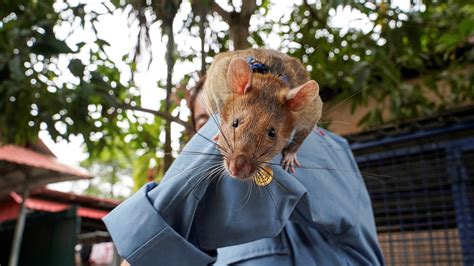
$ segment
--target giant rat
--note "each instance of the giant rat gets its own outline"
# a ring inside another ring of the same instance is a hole
[[[310,133],[321,117],[322,103],[319,93],[319,87],[316,81],[311,80],[303,64],[298,60],[278,51],[263,49],[250,49],[237,51],[220,53],[216,56],[207,73],[207,79],[204,85],[205,99],[206,104],[212,113],[220,113],[219,133],[214,137],[224,158],[224,165],[227,171],[234,177],[244,180],[250,178],[276,155],[282,153],[282,165],[285,170],[295,172],[295,165],[300,166],[296,154],[301,144]],[[294,134],[290,141],[293,130]]]

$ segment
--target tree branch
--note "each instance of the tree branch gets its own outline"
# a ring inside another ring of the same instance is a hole
[[[171,122],[174,122],[183,126],[190,132],[194,132],[194,129],[191,124],[171,115],[171,114],[165,112],[159,111],[154,110],[137,106],[133,106],[129,104],[122,104],[118,107],[129,110],[138,111],[149,113],[162,118]]]
[[[230,13],[224,10],[220,5],[213,1],[211,6],[211,10],[214,12],[218,13],[223,19],[224,21],[230,25],[231,17]]]
[[[251,16],[255,11],[257,7],[257,5],[256,0],[245,0],[247,1],[242,1],[241,11],[240,13],[244,16]]]
[[[138,106],[132,106],[132,105],[121,102],[116,98],[112,96],[105,92],[102,96],[107,97],[115,103],[112,107],[125,109],[126,110],[139,111],[149,113],[171,122],[174,122],[183,126],[190,132],[194,132],[195,131],[191,123],[183,121],[177,117],[172,116],[171,114],[166,112],[154,110]]]

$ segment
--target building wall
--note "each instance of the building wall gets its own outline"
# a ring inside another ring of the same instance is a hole
[[[329,129],[334,132],[341,135],[345,135],[357,133],[363,131],[363,127],[358,126],[359,122],[366,113],[377,106],[381,106],[383,104],[373,99],[368,100],[367,106],[360,106],[353,112],[352,110],[350,97],[342,100],[325,102],[323,108],[323,116],[320,122],[321,126],[329,125]],[[440,105],[443,99],[448,103],[447,108],[457,108],[473,104],[473,101],[466,101],[461,104],[448,104],[453,97],[453,93],[447,83],[441,80],[437,85],[439,89],[440,95],[435,94],[433,91],[425,87],[423,90],[424,94],[429,101]],[[388,99],[384,104],[384,108],[382,114],[383,118],[388,121],[390,118],[390,105]],[[419,78],[406,81],[407,85],[422,85]],[[464,69],[463,72],[474,71],[474,66],[469,66]]]

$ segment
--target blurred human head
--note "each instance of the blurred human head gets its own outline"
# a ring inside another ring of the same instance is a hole
[[[189,103],[189,107],[191,111],[191,116],[193,125],[196,132],[206,123],[209,118],[209,115],[205,106],[203,98],[203,85],[207,76],[203,76],[198,82],[193,89],[193,93]]]

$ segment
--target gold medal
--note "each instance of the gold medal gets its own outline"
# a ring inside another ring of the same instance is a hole
[[[265,166],[263,170],[262,168],[254,177],[255,183],[259,186],[266,186],[272,182],[273,176],[273,171],[271,167],[267,166]]]

